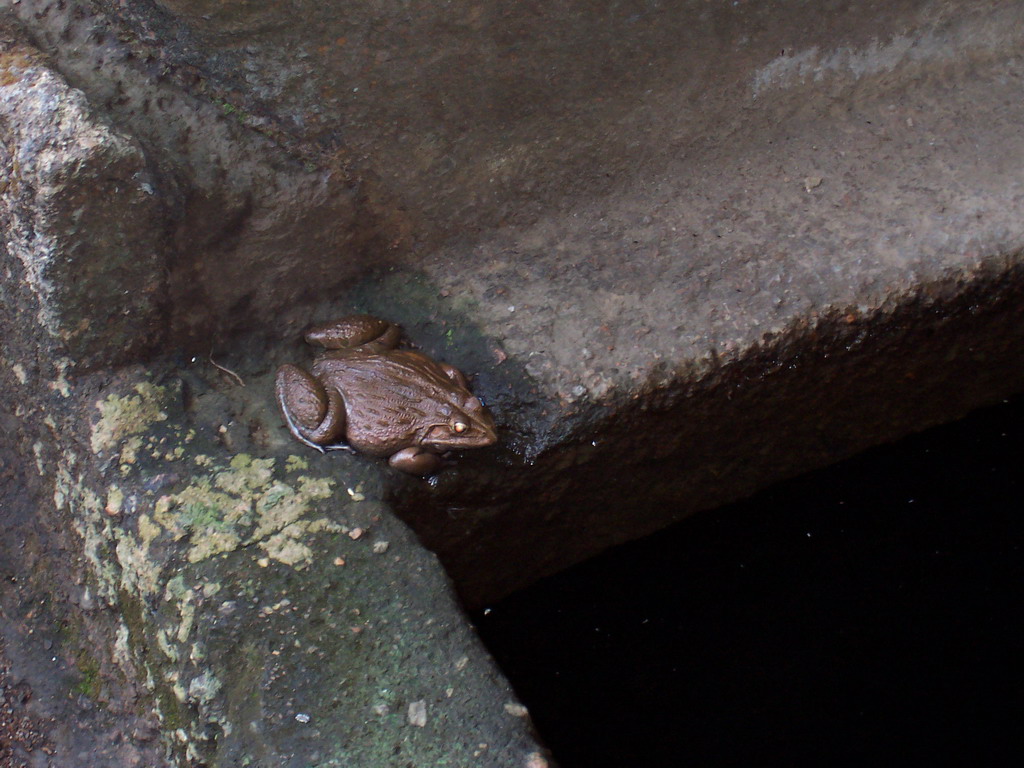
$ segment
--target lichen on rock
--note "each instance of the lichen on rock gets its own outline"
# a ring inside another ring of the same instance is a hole
[[[195,477],[180,491],[160,497],[155,504],[151,524],[167,531],[175,542],[189,536],[187,558],[191,564],[251,544],[257,544],[273,559],[301,569],[309,561],[313,551],[300,540],[312,532],[340,530],[340,526],[325,518],[305,519],[312,509],[312,502],[330,498],[334,480],[301,476],[292,484],[275,478],[275,458],[256,459],[246,454],[237,454],[227,467],[211,469],[211,475]],[[155,537],[151,527],[148,531],[151,540]]]
[[[136,394],[123,396],[111,394],[104,400],[97,402],[96,406],[100,413],[100,419],[92,426],[91,446],[94,453],[108,453],[125,439],[145,433],[154,422],[167,420],[167,414],[164,409],[168,395],[167,388],[147,382],[140,382],[133,387]],[[134,440],[129,446],[131,453],[121,456],[123,462],[134,463],[140,443]]]

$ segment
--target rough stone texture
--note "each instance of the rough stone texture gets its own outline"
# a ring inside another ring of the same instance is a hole
[[[0,221],[8,251],[23,262],[25,278],[39,301],[39,324],[60,343],[60,349],[86,365],[121,362],[151,351],[163,337],[166,324],[162,316],[164,294],[163,220],[144,156],[137,142],[120,134],[94,116],[83,94],[71,88],[45,64],[45,60],[6,24],[6,40],[0,39],[0,200]]]
[[[885,3],[626,0],[438,6],[380,0],[348,3],[173,0],[133,3],[24,0],[10,7],[66,83],[85,94],[76,113],[141,155],[162,217],[166,325],[137,347],[112,334],[110,359],[136,356],[159,338],[168,354],[146,358],[150,378],[136,370],[68,380],[77,351],[61,352],[35,322],[40,298],[25,269],[46,255],[10,246],[4,296],[4,377],[35,394],[8,406],[46,476],[57,467],[58,519],[75,518],[93,589],[118,606],[132,646],[118,668],[149,671],[167,734],[186,733],[179,747],[229,761],[244,748],[299,756],[303,737],[275,671],[277,662],[305,696],[299,651],[245,646],[326,605],[333,617],[398,576],[381,574],[375,585],[320,567],[334,559],[384,563],[317,521],[370,527],[405,542],[383,506],[391,503],[442,561],[466,602],[480,604],[602,549],[782,478],[967,411],[1024,386],[1022,306],[1023,5],[1007,1],[899,0]],[[300,326],[356,309],[400,321],[423,348],[468,372],[495,412],[504,438],[496,449],[469,454],[430,483],[388,474],[361,457],[300,455],[269,408],[269,374],[279,362],[303,360]],[[332,645],[338,686],[351,669],[381,669],[399,681],[400,701],[378,701],[353,682],[361,706],[389,706],[358,747],[376,760],[396,733],[427,734],[434,709],[427,690],[446,694],[452,656],[441,631],[411,648],[384,632],[375,656],[347,637]],[[216,670],[238,660],[240,678],[262,669],[270,715],[254,733],[224,726],[248,715],[245,683],[203,677],[202,653]],[[278,528],[264,518],[285,486],[305,511]],[[401,612],[411,621],[453,622],[450,603],[421,607],[412,597]],[[528,760],[525,728],[500,737],[509,766]],[[427,689],[412,684],[397,658],[431,657]],[[482,703],[504,695],[483,661],[472,660]],[[309,498],[292,451],[331,498]],[[148,426],[138,434],[118,428],[117,404]],[[217,380],[213,359],[243,375],[245,389]],[[377,629],[401,619],[367,609]],[[427,736],[407,742],[428,755]],[[454,645],[473,647],[461,628]]]
[[[334,294],[338,286],[388,262],[389,252],[380,231],[381,216],[402,217],[391,209],[376,214],[374,196],[338,162],[314,162],[304,152],[282,153],[269,138],[248,128],[247,122],[260,123],[205,86],[198,72],[166,58],[152,35],[142,32],[137,40],[119,21],[128,11],[114,9],[108,18],[99,11],[99,2],[31,1],[11,6],[37,46],[48,52],[63,79],[86,94],[91,109],[117,129],[132,136],[143,151],[153,177],[147,182],[162,210],[159,239],[164,249],[159,272],[165,283],[162,297],[169,315],[163,330],[168,343],[206,352],[232,334],[264,327],[277,320],[299,327],[306,322],[304,315],[290,309]]]

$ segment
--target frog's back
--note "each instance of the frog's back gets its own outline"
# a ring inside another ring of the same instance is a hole
[[[412,350],[396,350],[383,354],[355,349],[329,353],[315,363],[312,373],[326,385],[336,387],[343,396],[346,412],[346,439],[354,448],[367,453],[383,456],[418,442],[428,428],[448,420],[441,409],[459,399],[460,388],[450,379],[439,364],[422,354]]]

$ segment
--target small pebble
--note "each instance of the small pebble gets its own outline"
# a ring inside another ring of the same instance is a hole
[[[823,180],[821,177],[806,177],[804,180],[805,191],[809,192],[819,186],[820,186]]]
[[[389,546],[389,541],[378,541],[373,544],[373,552],[376,554],[383,554],[388,550]]]
[[[360,538],[364,533],[364,529],[357,527],[348,532],[348,535],[351,539],[356,540]]]
[[[409,703],[408,712],[408,720],[409,724],[418,727],[425,727],[427,720],[427,712],[426,703],[423,699]]]
[[[309,723],[311,719],[310,715],[303,713],[299,713],[295,715],[295,720],[303,724]]]

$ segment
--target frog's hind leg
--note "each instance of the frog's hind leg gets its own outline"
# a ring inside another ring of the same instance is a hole
[[[302,369],[293,365],[283,365],[278,369],[275,382],[275,395],[281,411],[292,434],[302,442],[323,452],[325,447],[338,442],[344,431],[346,420],[344,400],[336,388],[323,386],[318,380]]]
[[[370,346],[379,349],[394,349],[401,339],[401,329],[396,325],[369,315],[353,315],[310,328],[303,336],[308,343],[330,349],[338,349]]]

